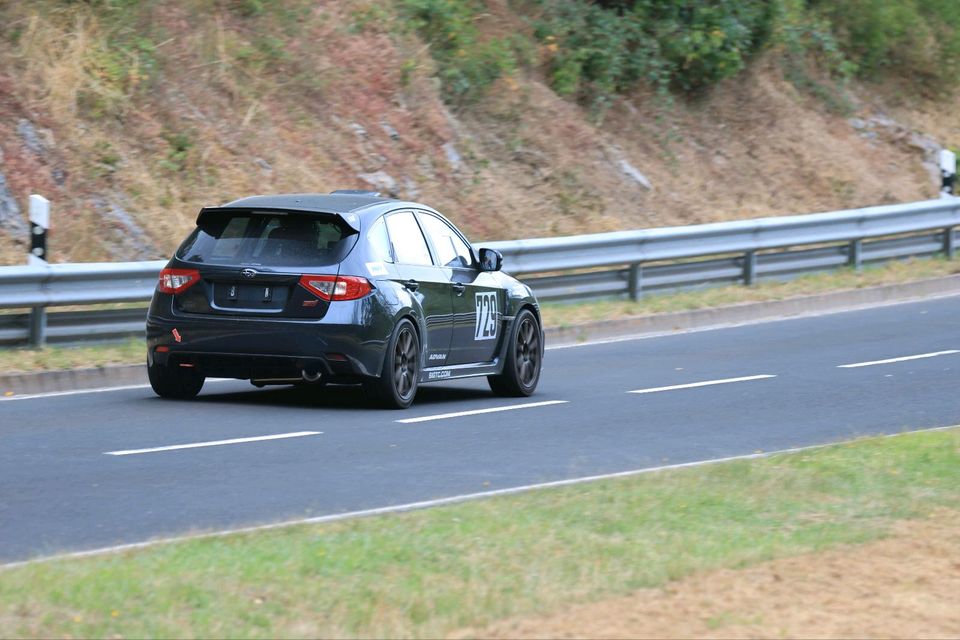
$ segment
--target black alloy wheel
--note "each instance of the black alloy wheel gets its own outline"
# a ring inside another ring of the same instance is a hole
[[[540,325],[535,315],[528,309],[523,309],[516,317],[510,336],[503,374],[488,377],[488,383],[495,394],[506,396],[530,396],[534,391],[538,383],[542,367],[543,347]]]
[[[535,319],[530,315],[524,317],[518,329],[515,347],[515,356],[514,360],[518,380],[521,385],[528,387],[534,384],[539,375],[540,361],[541,357],[539,329],[536,325]]]
[[[418,388],[420,367],[420,350],[419,339],[414,326],[409,319],[402,319],[397,325],[387,345],[381,376],[369,380],[365,385],[366,390],[385,408],[402,409],[409,407],[413,401]]]
[[[416,389],[417,378],[418,350],[416,344],[416,339],[411,327],[402,327],[399,333],[394,350],[394,385],[398,397],[404,400],[411,399]]]

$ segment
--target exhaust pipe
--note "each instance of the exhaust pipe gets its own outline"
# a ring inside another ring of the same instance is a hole
[[[311,383],[319,382],[322,377],[322,373],[318,371],[311,373],[306,369],[303,369],[301,374],[304,381]]]
[[[250,380],[251,384],[259,388],[269,385],[280,385],[293,384],[300,382],[301,378],[292,377],[290,378],[259,378]]]

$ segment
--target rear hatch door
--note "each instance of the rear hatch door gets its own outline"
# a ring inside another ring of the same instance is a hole
[[[178,267],[198,270],[201,281],[174,298],[176,312],[191,314],[304,318],[322,318],[330,303],[299,284],[303,274],[337,276],[340,261],[350,252],[358,235],[337,216],[319,213],[301,213],[218,209],[201,216],[196,229],[175,254]]]

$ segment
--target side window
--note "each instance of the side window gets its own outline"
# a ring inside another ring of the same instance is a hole
[[[430,214],[420,214],[418,217],[438,254],[438,260],[441,266],[456,267],[471,267],[473,261],[470,249],[462,239],[446,222]]]
[[[381,218],[377,220],[368,233],[368,240],[370,248],[370,254],[373,259],[383,262],[391,263],[394,261],[390,247],[390,243],[384,218]]]
[[[421,230],[412,212],[404,211],[392,214],[386,217],[386,223],[389,234],[389,239],[398,263],[417,265],[433,265],[431,257]]]

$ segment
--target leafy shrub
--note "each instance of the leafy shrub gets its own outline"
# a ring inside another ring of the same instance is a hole
[[[811,3],[810,11],[829,21],[845,54],[857,67],[859,76],[876,79],[895,74],[931,86],[935,84],[954,85],[960,78],[960,3],[955,0],[848,0],[841,2],[818,0]]]
[[[455,105],[462,105],[473,100],[488,86],[502,76],[514,72],[517,62],[509,38],[497,38],[481,41],[475,21],[481,10],[477,3],[469,0],[399,0],[401,17],[430,47],[431,54],[438,66],[438,74],[442,84],[442,92],[445,100]]]
[[[644,30],[642,23],[633,14],[621,15],[620,11],[575,0],[560,0],[544,2],[544,18],[535,24],[535,34],[553,54],[549,62],[549,76],[553,88],[562,95],[574,95],[595,101],[627,90],[642,80],[658,83],[664,79],[664,70],[657,40]]]
[[[684,0],[618,0],[592,3],[585,0],[540,0],[542,15],[534,24],[535,34],[551,53],[548,66],[552,86],[558,93],[575,96],[595,104],[642,83],[688,91],[693,91],[739,72],[744,66],[749,55],[761,47],[771,32],[775,3],[762,0],[714,0],[695,2]]]
[[[775,3],[764,0],[718,0],[699,2],[679,0],[646,0],[635,3],[633,12],[639,20],[651,25],[671,74],[671,82],[685,90],[693,90],[733,75],[743,69],[749,56],[762,46],[771,32]]]

